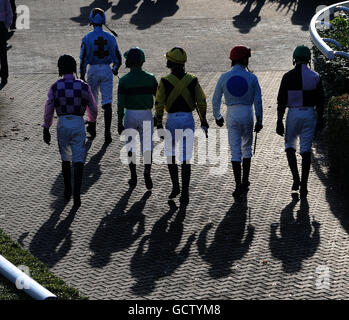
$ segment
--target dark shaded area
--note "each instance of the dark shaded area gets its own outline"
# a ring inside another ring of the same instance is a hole
[[[72,208],[67,216],[64,220],[60,221],[62,212],[63,212],[67,204],[62,198],[57,198],[51,205],[53,212],[50,217],[40,228],[34,236],[29,246],[29,250],[32,254],[50,267],[52,267],[59,261],[70,251],[72,244],[72,232],[70,229],[72,223],[75,217],[77,210]],[[57,186],[64,182],[60,179],[57,179],[53,188],[56,190]],[[27,236],[24,234],[20,236],[20,240]]]
[[[50,217],[40,228],[34,236],[29,247],[30,252],[50,267],[52,267],[65,256],[70,251],[72,244],[72,232],[70,228],[75,216],[77,209],[71,209],[67,217],[61,221],[61,215],[65,208],[69,203],[64,200],[64,185],[62,172],[59,173],[51,189],[50,193],[58,198],[50,205],[53,212]],[[82,189],[82,193],[86,193],[91,186],[100,178],[101,174],[99,163],[103,156],[107,148],[104,144],[100,151],[90,159],[90,161],[85,165]],[[92,140],[89,140],[86,144],[87,153],[92,145]],[[23,241],[27,234],[20,235],[19,241]],[[74,176],[72,167],[72,178]]]
[[[126,14],[129,14],[133,12],[137,9],[137,5],[141,0],[119,0],[118,4],[113,6],[112,8],[112,12],[115,14],[112,17],[113,20],[119,19]]]
[[[25,238],[29,235],[29,232],[26,232],[22,234],[17,241],[22,247],[24,247],[24,243],[23,242]]]
[[[78,23],[82,26],[88,25],[88,19],[90,12],[93,8],[98,7],[106,11],[111,7],[113,14],[112,19],[115,20],[119,19],[126,14],[130,14],[137,10],[138,2],[142,2],[137,12],[133,14],[130,20],[130,23],[136,25],[137,29],[144,30],[162,21],[163,18],[173,16],[179,8],[177,4],[178,0],[120,0],[117,4],[113,6],[112,3],[107,0],[95,0],[88,6],[80,7],[80,16],[71,18],[71,20]]]
[[[201,232],[197,244],[199,253],[203,260],[210,264],[209,276],[216,279],[228,276],[232,272],[231,269],[233,262],[239,260],[248,252],[254,237],[254,228],[252,225],[248,224],[246,237],[244,238],[246,227],[248,210],[247,201],[234,203],[225,216],[219,225],[215,233],[214,239],[210,246],[207,246],[207,235],[209,231],[213,226],[212,224],[207,224]]]
[[[42,225],[34,236],[29,247],[29,251],[35,256],[50,267],[52,267],[66,255],[71,248],[72,242],[71,235],[72,237],[72,232],[70,229],[71,224],[73,221],[76,211],[71,210],[66,218],[60,222],[61,215],[68,203],[65,201],[63,196],[64,188],[63,176],[61,171],[51,189],[50,193],[57,197],[54,202],[50,206],[53,212],[47,221]],[[19,239],[24,239],[25,234],[22,234]],[[46,212],[41,214],[47,214]]]
[[[312,166],[314,171],[322,183],[326,188],[326,200],[330,207],[331,212],[339,221],[344,230],[349,234],[349,201],[348,194],[338,181],[335,174],[332,171],[327,157],[327,153],[326,142],[320,139],[314,141],[314,147],[318,150],[318,154],[317,158],[313,153],[312,162]],[[326,168],[330,168],[328,172]]]
[[[137,13],[132,16],[129,23],[136,25],[138,30],[143,30],[149,28],[154,25],[162,21],[163,18],[167,17],[172,16],[176,13],[179,8],[177,4],[178,0],[158,0],[154,1],[150,0],[143,0],[143,2],[139,8]]]
[[[259,15],[262,8],[266,1],[267,0],[248,0],[245,7],[242,12],[238,15],[233,17],[233,23],[234,27],[238,28],[241,33],[247,33],[261,21],[261,17]],[[241,1],[236,1],[239,2],[243,2]]]
[[[308,30],[311,19],[316,12],[316,8],[321,5],[329,5],[339,2],[336,0],[315,0],[311,1],[307,0],[234,0],[232,1],[246,5],[239,15],[233,17],[233,25],[242,33],[249,33],[253,27],[255,27],[261,20],[260,13],[264,5],[271,3],[277,3],[277,11],[282,11],[283,14],[288,14],[292,12],[291,20],[292,24],[301,26],[304,31]]]
[[[107,0],[94,0],[89,6],[85,6],[80,8],[80,16],[74,17],[70,19],[75,22],[80,24],[80,26],[85,26],[89,24],[89,17],[90,13],[93,8],[100,8],[105,11],[107,11],[112,6],[112,2],[110,2]]]
[[[134,188],[129,188],[127,192],[123,195],[113,210],[102,219],[90,243],[90,248],[94,253],[90,260],[90,266],[101,268],[105,266],[109,263],[112,253],[126,249],[134,243],[144,232],[145,217],[142,213],[145,207],[146,202],[151,195],[151,191],[146,192],[139,201],[135,202],[129,210],[125,211],[129,199]]]
[[[189,256],[191,246],[195,239],[195,234],[189,236],[183,248],[177,253],[177,248],[181,242],[183,231],[183,224],[186,213],[186,208],[182,207],[177,211],[178,208],[173,201],[169,201],[169,211],[161,217],[154,225],[150,235],[144,236],[140,242],[138,248],[131,260],[131,269],[132,275],[137,281],[132,287],[133,293],[139,296],[147,295],[154,291],[157,281],[161,278],[170,276]],[[170,222],[174,215],[174,220]]]
[[[89,161],[85,164],[84,169],[82,186],[81,191],[82,194],[87,193],[90,188],[99,180],[102,174],[100,167],[100,162],[102,159],[109,145],[103,144],[101,148],[96,154],[91,157]],[[88,151],[92,145],[93,140],[89,140],[86,144],[87,153]]]
[[[277,236],[276,231],[279,225],[278,223],[271,224],[270,241],[269,246],[273,257],[274,257],[282,261],[283,270],[287,273],[292,273],[299,272],[302,268],[302,264],[303,260],[307,259],[314,255],[320,243],[320,233],[319,235],[320,224],[314,220],[310,223],[309,210],[309,205],[306,198],[302,198],[300,202],[300,207],[296,214],[296,219],[294,216],[294,211],[295,207],[298,202],[298,194],[293,194],[293,200],[282,210],[280,220],[280,231],[281,237]]]

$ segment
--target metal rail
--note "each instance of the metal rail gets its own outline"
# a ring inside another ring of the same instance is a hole
[[[33,298],[37,300],[45,300],[58,299],[55,295],[43,287],[38,283],[11,263],[0,254],[0,273],[10,281],[15,284],[17,288],[22,290]]]
[[[314,15],[311,21],[310,26],[310,31],[312,40],[315,45],[327,58],[331,60],[335,58],[335,56],[340,56],[349,59],[349,53],[342,51],[341,52],[342,48],[336,40],[327,38],[321,38],[317,30],[317,26],[322,26],[332,28],[334,27],[327,21],[326,23],[325,19],[329,17],[334,15],[335,12],[342,11],[349,13],[349,1],[344,1],[327,7],[322,9]],[[339,51],[334,50],[328,46],[326,42],[335,44]]]

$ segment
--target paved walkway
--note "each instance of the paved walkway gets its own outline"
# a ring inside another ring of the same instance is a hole
[[[291,177],[283,150],[283,139],[275,134],[276,94],[283,72],[292,66],[290,55],[296,43],[309,41],[305,23],[295,23],[292,3],[288,1],[265,1],[260,13],[261,18],[249,32],[236,29],[232,17],[240,14],[249,5],[249,1],[224,1],[213,11],[209,1],[173,1],[165,16],[155,15],[160,23],[149,22],[146,5],[138,1],[123,1],[117,2],[94,1],[92,6],[107,5],[110,24],[119,34],[122,51],[137,44],[145,48],[148,59],[145,67],[159,77],[167,71],[162,55],[170,46],[179,45],[188,48],[189,58],[188,70],[196,72],[210,102],[220,72],[225,70],[229,63],[225,58],[232,44],[243,41],[256,48],[252,63],[263,89],[265,126],[258,138],[257,151],[251,171],[251,190],[245,203],[234,203],[231,193],[234,186],[231,167],[225,175],[211,174],[215,164],[193,165],[190,204],[185,212],[167,202],[170,184],[166,165],[153,165],[154,188],[151,193],[146,191],[139,166],[139,183],[134,190],[127,189],[128,169],[119,159],[123,142],[119,141],[114,120],[114,142],[107,148],[103,148],[103,119],[98,120],[98,137],[90,144],[85,170],[82,206],[75,215],[71,210],[72,202],[65,206],[62,201],[63,185],[56,142],[47,147],[42,141],[42,115],[48,87],[56,79],[55,62],[60,53],[72,52],[77,58],[80,38],[87,31],[86,20],[79,16],[89,11],[91,1],[64,2],[56,0],[38,7],[37,1],[28,0],[32,15],[31,30],[16,32],[11,41],[12,77],[6,89],[0,92],[0,188],[0,228],[49,266],[51,270],[89,297],[99,299],[299,299],[348,298],[349,278],[348,267],[349,227],[347,218],[348,202],[340,197],[333,181],[328,177],[326,162],[320,143],[314,146],[308,201],[297,201],[291,197]],[[208,122],[216,129],[213,118],[209,110]],[[323,276],[327,272],[329,276],[329,284]],[[283,4],[291,5],[290,12]]]

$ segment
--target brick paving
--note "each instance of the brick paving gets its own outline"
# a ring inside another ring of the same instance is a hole
[[[40,8],[32,1],[27,1],[32,13],[32,30],[18,30],[11,40],[12,47],[9,52],[12,68],[11,81],[0,94],[0,183],[0,228],[50,267],[53,272],[91,298],[99,299],[345,299],[349,296],[348,250],[349,244],[348,201],[340,195],[334,181],[329,177],[321,139],[314,145],[308,201],[297,201],[291,195],[291,178],[283,148],[283,139],[275,134],[277,91],[283,72],[291,66],[289,54],[297,41],[287,42],[286,37],[308,41],[308,33],[298,25],[290,23],[291,15],[276,10],[277,2],[266,2],[261,12],[262,19],[247,35],[236,31],[231,35],[235,42],[243,36],[251,43],[263,43],[262,35],[270,22],[270,33],[276,22],[288,21],[274,37],[280,37],[280,56],[270,58],[267,54],[273,40],[265,40],[266,46],[260,46],[252,62],[262,87],[264,107],[264,128],[258,136],[257,152],[252,161],[251,186],[247,201],[235,204],[231,194],[234,188],[232,168],[222,175],[213,173],[214,164],[193,164],[190,203],[186,210],[178,209],[178,199],[173,203],[167,201],[170,185],[167,167],[160,164],[153,165],[154,190],[147,192],[142,179],[142,168],[138,165],[139,181],[135,189],[128,189],[129,168],[120,162],[120,153],[124,143],[119,140],[115,126],[116,115],[114,103],[113,142],[108,148],[103,147],[103,117],[101,111],[97,126],[97,137],[89,146],[84,175],[82,206],[75,215],[71,210],[72,203],[65,205],[62,200],[63,186],[58,150],[54,133],[56,121],[52,130],[53,143],[49,147],[42,142],[42,115],[48,87],[56,79],[55,62],[61,52],[72,52],[77,58],[80,38],[88,30],[83,19],[79,19],[79,6],[84,13],[92,1],[73,1],[63,8],[63,0],[50,1],[53,13],[46,4]],[[209,1],[203,1],[201,14],[194,10],[199,1],[176,1],[179,8],[173,17],[163,17],[162,22],[144,30],[130,20],[133,13],[128,13],[109,24],[118,29],[122,51],[135,44],[145,47],[149,57],[145,67],[159,77],[166,72],[162,53],[179,42],[188,48],[190,58],[199,47],[199,41],[193,37],[206,26],[209,41],[216,40],[219,53],[213,56],[214,46],[207,46],[187,68],[198,76],[210,103],[217,79],[228,64],[224,57],[232,43],[227,43],[233,16],[242,11],[247,2],[226,2],[218,7],[213,17],[208,15]],[[329,287],[322,281],[321,270],[329,271]],[[209,106],[208,119],[212,129],[217,129]],[[107,12],[108,18],[115,14],[114,2]],[[158,31],[159,43],[151,39]],[[172,39],[167,35],[177,25]],[[104,1],[94,1],[93,5],[105,5]],[[226,143],[220,150],[228,153]],[[134,1],[140,10],[140,2]]]

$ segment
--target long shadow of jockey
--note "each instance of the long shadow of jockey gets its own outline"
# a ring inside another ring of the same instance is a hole
[[[267,0],[248,0],[248,1],[242,12],[238,15],[233,17],[233,25],[237,28],[238,28],[240,33],[249,33],[251,29],[257,25],[260,22],[261,18],[259,15],[261,10],[264,5],[266,1]],[[252,9],[252,4],[253,6],[254,2],[256,2],[256,6]]]
[[[144,0],[136,13],[130,18],[130,23],[136,25],[138,29],[143,30],[149,28],[154,25],[162,21],[162,18],[172,16],[178,11],[179,7],[177,4],[178,0],[156,0],[158,1],[150,0]]]
[[[62,213],[67,205],[68,204],[60,199],[56,199],[52,204],[51,207],[54,211],[49,218],[40,228],[34,236],[30,244],[29,249],[30,252],[50,267],[52,267],[65,256],[70,251],[72,243],[72,231],[69,229],[76,215],[77,209],[72,208],[64,220],[60,221]],[[23,234],[20,239],[24,238]]]
[[[281,237],[277,236],[276,232],[278,224],[271,224],[270,241],[270,248],[272,256],[282,261],[283,270],[288,273],[294,273],[300,271],[302,267],[302,261],[314,255],[320,243],[320,233],[319,235],[320,224],[314,220],[312,223],[314,229],[313,233],[309,215],[309,207],[306,197],[305,199],[301,199],[300,208],[297,213],[297,217],[295,220],[293,211],[298,201],[298,198],[294,197],[291,203],[290,203],[282,210],[280,220],[280,231]]]
[[[207,224],[201,232],[197,243],[199,254],[205,262],[211,265],[209,273],[212,278],[219,278],[228,276],[231,272],[231,268],[234,261],[242,259],[249,249],[253,240],[254,234],[254,227],[248,224],[247,233],[244,239],[246,227],[247,217],[247,201],[244,202],[238,202],[233,204],[218,227],[215,233],[214,239],[210,246],[207,246],[207,239],[208,231],[212,228],[212,224]]]
[[[101,221],[90,243],[90,248],[94,253],[90,260],[90,265],[93,267],[101,268],[107,265],[111,258],[111,254],[125,249],[132,245],[144,232],[145,217],[143,213],[146,203],[151,194],[151,191],[147,191],[140,200],[133,204],[129,210],[125,211],[129,199],[133,190],[131,186],[125,194],[124,194],[110,214],[107,214]]]
[[[159,219],[154,225],[150,235],[144,236],[140,242],[137,250],[131,260],[131,271],[133,276],[138,281],[133,285],[132,290],[137,296],[143,296],[151,293],[155,288],[156,282],[161,278],[170,276],[189,256],[191,246],[195,238],[195,234],[189,236],[183,248],[177,254],[176,250],[181,241],[183,232],[183,223],[187,209],[183,206],[178,212],[174,220],[170,224],[170,220],[178,209],[173,201],[169,201],[170,208],[168,212]]]
[[[74,17],[71,18],[71,20],[77,23],[80,23],[80,26],[85,26],[89,24],[89,16],[92,9],[96,8],[100,8],[105,11],[112,7],[112,3],[107,0],[95,0],[88,6],[84,6],[80,8],[80,16]]]
[[[83,194],[87,193],[90,188],[99,180],[102,174],[102,172],[100,166],[100,162],[102,159],[109,145],[103,144],[100,150],[96,154],[91,157],[89,161],[85,164],[84,169],[82,186],[81,191],[82,195]],[[92,143],[92,140],[88,140],[86,144],[87,153],[91,147]]]
[[[116,20],[121,18],[123,15],[132,13],[133,12],[137,9],[137,5],[141,0],[120,0],[117,5],[116,5],[112,7],[112,11],[114,14],[112,17],[112,19]]]
[[[301,0],[297,2],[297,6],[291,18],[292,23],[295,25],[300,25],[304,31],[310,30],[309,29],[309,27],[311,19],[315,14],[316,12],[316,8],[321,5],[321,6],[325,6],[339,2],[338,0],[319,0],[307,1],[303,0],[302,2]]]
[[[72,208],[65,219],[60,222],[61,215],[68,204],[64,199],[64,185],[62,173],[61,171],[52,186],[50,193],[56,197],[50,206],[53,212],[50,217],[40,228],[34,236],[31,242],[29,249],[33,254],[50,267],[52,267],[68,253],[72,244],[72,232],[70,229],[71,224],[73,221],[77,210]],[[85,184],[82,190],[85,192],[100,178],[101,174],[99,167],[99,163],[106,150],[104,145],[99,152],[91,158],[89,162],[86,166],[84,175],[88,177],[84,179]],[[87,152],[92,145],[92,141],[88,141],[86,145]],[[29,234],[22,234],[19,239],[21,241]]]
[[[338,0],[316,0],[312,1],[304,0],[234,0],[232,1],[246,5],[243,10],[239,15],[233,17],[233,25],[238,28],[241,33],[249,33],[251,29],[257,25],[261,20],[260,13],[263,6],[267,3],[276,3],[277,5],[276,11],[286,10],[287,15],[291,10],[292,14],[291,19],[292,24],[296,25],[300,25],[304,31],[309,29],[310,20],[316,12],[316,8],[321,5],[328,5],[333,4],[338,2]],[[252,7],[255,3],[255,6],[252,10]]]

